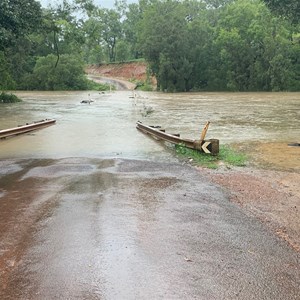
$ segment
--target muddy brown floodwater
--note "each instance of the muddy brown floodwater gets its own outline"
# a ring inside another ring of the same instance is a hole
[[[300,210],[300,147],[289,147],[287,143],[300,142],[300,93],[208,93],[170,94],[121,91],[109,93],[87,92],[18,92],[25,102],[0,106],[0,130],[29,122],[46,118],[56,118],[57,124],[32,133],[0,141],[0,299],[247,299],[300,299]],[[226,143],[245,151],[252,159],[246,168],[234,168],[223,165],[217,171],[192,167],[176,158],[173,149],[149,138],[135,129],[137,119],[147,124],[162,125],[170,132],[179,132],[185,137],[196,138],[207,120],[212,121],[206,138],[218,138],[222,144]],[[92,104],[80,104],[81,100],[92,100]]]
[[[23,103],[11,105],[1,105],[0,116],[0,129],[12,127],[45,118],[53,118],[57,119],[57,124],[46,129],[28,135],[6,140],[1,142],[0,158],[39,157],[59,158],[73,156],[113,157],[117,155],[126,158],[174,160],[172,152],[166,152],[162,146],[141,134],[136,132],[135,124],[138,119],[147,124],[160,125],[172,132],[178,132],[188,138],[198,138],[207,120],[212,121],[206,138],[218,138],[222,144],[239,144],[259,162],[282,167],[292,171],[300,172],[299,147],[289,147],[288,143],[299,142],[300,130],[300,93],[189,93],[179,94],[147,93],[137,92],[136,97],[132,99],[133,91],[121,91],[113,93],[83,92],[21,92],[17,94],[24,99]],[[81,100],[94,100],[92,104],[80,104]],[[147,115],[147,108],[152,108],[153,112]]]

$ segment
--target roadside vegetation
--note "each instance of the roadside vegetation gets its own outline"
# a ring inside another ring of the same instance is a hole
[[[151,82],[146,80],[147,81],[142,82],[142,81],[135,82],[136,84],[136,88],[137,90],[146,91],[153,91],[153,87]]]
[[[227,145],[221,145],[220,148],[219,154],[214,156],[195,150],[187,148],[181,145],[176,145],[175,148],[176,153],[180,158],[188,160],[191,164],[198,165],[204,167],[213,169],[217,169],[219,166],[224,165],[228,167],[233,166],[237,166],[241,167],[246,166],[247,160],[248,159],[246,155],[235,150],[231,147]]]
[[[156,77],[158,90],[170,92],[199,91],[300,91],[300,27],[299,20],[300,2],[296,0],[283,1],[273,0],[194,0],[187,1],[167,0],[141,0],[127,5],[126,0],[116,0],[113,8],[109,9],[97,5],[91,0],[66,0],[55,2],[46,8],[42,8],[38,0],[1,0],[0,5],[0,90],[36,89],[45,90],[69,90],[90,89],[91,85],[85,78],[84,70],[86,65],[120,62],[144,59],[149,67],[149,75]],[[140,87],[146,90],[150,89],[149,83],[141,82]]]

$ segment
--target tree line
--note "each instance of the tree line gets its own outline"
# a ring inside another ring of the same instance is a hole
[[[300,91],[300,28],[299,19],[300,5],[298,0],[277,1],[273,0],[140,0],[136,3],[127,4],[125,0],[117,0],[111,9],[97,6],[90,0],[64,0],[59,4],[43,9],[37,0],[0,0],[0,89],[21,89],[60,90],[92,88],[84,73],[85,64],[99,64],[111,62],[145,59],[149,66],[149,72],[156,77],[158,90],[171,92],[194,91]]]

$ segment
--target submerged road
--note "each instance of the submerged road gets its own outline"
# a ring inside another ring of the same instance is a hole
[[[206,299],[300,299],[300,280],[299,255],[272,234],[254,218],[248,216],[237,206],[229,201],[227,196],[221,188],[213,184],[196,169],[176,163],[161,163],[116,159],[63,158],[55,160],[47,159],[8,160],[0,161],[0,299]]]

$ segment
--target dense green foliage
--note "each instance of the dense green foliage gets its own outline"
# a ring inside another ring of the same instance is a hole
[[[43,10],[37,0],[1,0],[0,5],[0,89],[44,89],[48,90],[65,89],[86,89],[91,87],[84,77],[84,64],[95,64],[144,58],[148,62],[150,73],[156,76],[159,90],[166,91],[195,91],[199,90],[218,91],[300,91],[300,43],[299,0],[280,1],[272,0],[141,0],[137,3],[127,5],[125,0],[116,1],[113,10],[96,6],[92,0],[61,0],[60,3]]]
[[[265,91],[294,90],[300,90],[300,76],[299,69],[300,49],[298,28],[285,20],[275,17],[260,0],[237,0],[215,8],[198,1],[159,1],[147,9],[141,22],[140,43],[145,57],[150,63],[153,73],[157,76],[159,89],[170,91],[213,90],[251,91],[261,90]]]
[[[15,95],[2,92],[1,91],[0,98],[0,103],[12,103],[21,102],[22,100]]]
[[[295,23],[299,23],[300,19],[300,1],[298,0],[264,0],[264,1],[271,10],[282,16],[286,17]]]
[[[1,0],[0,5],[0,50],[4,50],[7,46],[13,45],[17,38],[33,31],[40,25],[41,21],[41,10],[40,5],[37,1],[33,0],[20,0],[16,1],[8,0]]]
[[[65,54],[60,56],[60,60],[56,67],[57,57],[51,53],[49,56],[43,57],[38,58],[38,59],[33,70],[33,74],[28,75],[26,85],[28,87],[31,89],[46,90],[83,90],[87,89],[88,85],[86,77],[84,75],[83,64],[76,56],[70,55]]]

